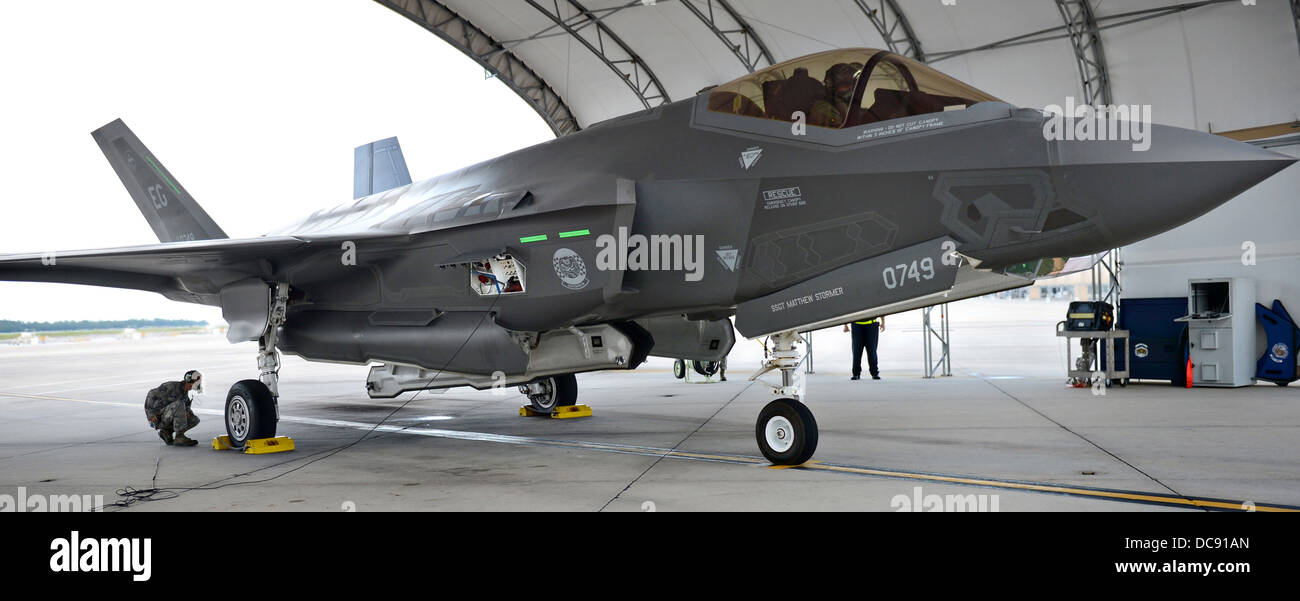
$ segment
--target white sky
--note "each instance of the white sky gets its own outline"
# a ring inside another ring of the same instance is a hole
[[[65,0],[58,2],[1,2],[0,7],[0,174],[5,186],[0,202],[0,253],[105,248],[158,242],[89,133],[120,116],[232,238],[257,236],[320,208],[351,198],[354,146],[397,134],[414,180],[418,181],[552,138],[542,119],[499,80],[485,80],[482,68],[429,32],[377,3],[354,0],[328,0],[308,3],[241,0],[207,3],[160,0],[105,1]],[[45,321],[67,319],[183,318],[222,321],[218,308],[171,302],[154,293],[65,285],[0,282],[0,319]]]

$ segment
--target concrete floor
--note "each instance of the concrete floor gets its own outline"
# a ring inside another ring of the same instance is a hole
[[[122,486],[158,488],[224,487],[183,492],[174,499],[136,504],[127,510],[502,510],[521,511],[844,510],[893,511],[899,495],[995,495],[1000,511],[1179,511],[1178,503],[1140,504],[1120,493],[1062,495],[1024,490],[1036,485],[1113,489],[1181,500],[1198,497],[1300,507],[1297,392],[1268,385],[1235,390],[1179,389],[1157,384],[1112,388],[1103,396],[1063,386],[1060,344],[1043,324],[999,325],[998,309],[985,307],[979,323],[957,324],[954,378],[920,379],[918,317],[898,316],[882,340],[885,380],[850,382],[844,352],[848,336],[825,330],[815,336],[817,374],[808,377],[809,402],[821,427],[817,462],[808,469],[772,469],[757,457],[753,422],[770,393],[745,381],[762,351],[755,342],[742,341],[732,355],[729,382],[689,383],[673,380],[666,360],[654,360],[638,371],[579,374],[580,401],[595,408],[592,418],[568,420],[517,417],[522,395],[463,389],[372,402],[363,392],[364,367],[309,363],[287,356],[282,371],[280,433],[295,438],[296,452],[258,456],[163,446],[145,423],[141,406],[146,390],[193,367],[205,371],[208,391],[196,408],[203,422],[192,435],[203,442],[225,431],[220,414],[226,391],[234,381],[255,376],[253,344],[230,345],[217,335],[0,347],[0,494],[101,494],[111,503]],[[951,483],[947,476],[1026,482],[1031,484],[965,486]],[[1014,315],[1062,315],[1045,304],[1008,309]]]

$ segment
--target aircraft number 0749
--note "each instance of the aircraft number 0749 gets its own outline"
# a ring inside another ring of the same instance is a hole
[[[881,272],[885,288],[892,289],[906,285],[909,279],[919,283],[924,280],[930,280],[935,277],[934,260],[930,257],[925,257],[919,260],[914,260],[909,264],[899,264],[892,267],[887,267]]]

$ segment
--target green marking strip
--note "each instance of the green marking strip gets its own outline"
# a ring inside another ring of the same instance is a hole
[[[180,195],[179,189],[177,187],[163,172],[154,162],[150,157],[146,156],[146,160],[150,163],[151,166],[158,174],[171,188],[175,194]]]
[[[525,237],[521,237],[520,240],[521,243],[528,243],[532,242],[545,241],[548,239],[547,235],[543,234],[539,235]]]
[[[584,236],[591,234],[588,229],[579,230],[562,232],[557,235],[561,238],[566,238]]]

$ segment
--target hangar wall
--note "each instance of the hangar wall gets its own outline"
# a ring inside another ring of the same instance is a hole
[[[1136,23],[1103,32],[1106,54],[1117,104],[1152,104],[1154,122],[1211,132],[1219,132],[1300,120],[1300,62],[1297,58],[1297,34],[1287,1],[1261,0],[1253,5],[1230,3],[1206,6],[1181,14]],[[1132,10],[1154,2],[1101,2],[1097,9],[1100,16]]]

